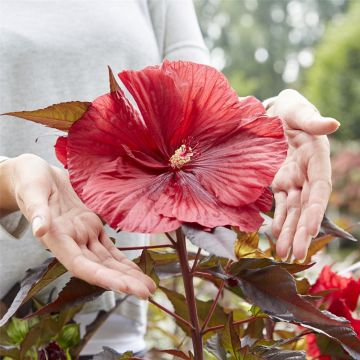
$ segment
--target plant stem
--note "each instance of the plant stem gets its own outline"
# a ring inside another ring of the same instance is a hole
[[[234,326],[239,325],[250,322],[261,317],[252,317],[244,320],[240,320],[233,322],[233,324]],[[223,329],[226,326],[224,325],[215,325],[217,326],[209,327],[202,333],[204,334],[211,331],[214,331]]]
[[[191,331],[193,344],[194,356],[196,360],[204,360],[203,347],[202,336],[198,317],[195,294],[194,292],[193,279],[189,265],[188,256],[186,246],[186,239],[180,228],[176,232],[177,240],[176,247],[178,254],[182,272],[184,286],[187,306],[188,306],[189,317],[193,327]]]
[[[201,333],[203,334],[206,330],[206,328],[208,325],[212,317],[217,305],[224,288],[225,284],[225,282],[223,281],[220,286],[217,293],[216,297],[212,304],[208,314],[203,325],[201,329]]]
[[[176,242],[169,233],[165,232],[166,237],[167,237],[174,247],[176,244]]]
[[[182,322],[189,327],[191,328],[189,329],[193,328],[192,324],[185,319],[173,312],[163,306],[157,302],[152,298],[149,298],[148,301],[153,304],[157,307],[159,308],[166,313],[170,315],[181,322]]]
[[[213,302],[208,314],[201,329],[201,332],[203,335],[212,317],[218,303],[221,295],[225,286],[225,281],[223,280],[220,285],[218,289],[218,291],[214,301]],[[225,272],[227,272],[232,262],[230,261],[232,260],[228,260],[227,264],[225,268]]]
[[[202,249],[200,248],[198,248],[198,250],[194,260],[193,265],[191,271],[191,273],[194,273],[195,270],[198,263],[198,262],[201,252]]]

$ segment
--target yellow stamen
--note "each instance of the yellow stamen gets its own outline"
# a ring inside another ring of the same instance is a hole
[[[169,160],[171,167],[175,169],[175,168],[179,169],[184,165],[190,161],[192,156],[193,156],[193,152],[192,148],[184,144],[179,147],[171,157]]]

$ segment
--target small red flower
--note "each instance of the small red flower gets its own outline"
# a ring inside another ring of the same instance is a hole
[[[360,279],[356,280],[350,277],[341,276],[331,270],[330,266],[325,266],[322,270],[317,280],[310,290],[310,294],[316,294],[325,291],[331,291],[321,299],[321,304],[330,312],[338,316],[346,318],[351,324],[354,330],[360,339],[360,320],[353,317],[352,312],[356,309],[359,297],[360,297]],[[329,360],[332,358],[324,354],[319,358],[320,352],[317,346],[315,335],[311,334],[306,336],[308,350],[308,354],[315,358],[322,360]]]
[[[188,62],[165,62],[159,66],[148,67],[140,71],[124,71],[118,75],[138,105],[139,111],[133,107],[121,90],[101,96],[94,101],[84,116],[73,124],[66,139],[59,140],[56,147],[58,158],[68,166],[71,181],[74,189],[87,206],[97,213],[114,228],[130,231],[147,232],[161,232],[174,230],[184,223],[196,223],[208,228],[225,225],[234,225],[245,231],[256,231],[263,221],[258,211],[267,211],[271,207],[272,197],[269,187],[273,178],[286,156],[287,146],[280,118],[266,116],[264,107],[256,98],[250,97],[240,100],[223,75],[212,67]]]

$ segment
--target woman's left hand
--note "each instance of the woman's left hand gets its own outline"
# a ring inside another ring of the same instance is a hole
[[[287,158],[275,177],[272,186],[276,204],[273,225],[273,233],[277,239],[277,255],[286,260],[292,248],[295,258],[301,260],[305,258],[312,238],[318,234],[332,188],[331,177],[330,150],[327,135],[337,130],[340,124],[335,119],[321,116],[317,109],[305,98],[295,90],[284,90],[277,96],[267,112],[269,116],[279,116],[283,121],[285,133],[288,139],[289,146]]]

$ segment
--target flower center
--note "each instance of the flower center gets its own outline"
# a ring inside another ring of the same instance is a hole
[[[189,146],[184,144],[179,147],[171,157],[169,160],[171,167],[175,169],[179,169],[184,165],[190,161],[192,156],[194,155],[192,148]]]

